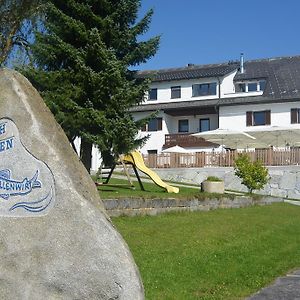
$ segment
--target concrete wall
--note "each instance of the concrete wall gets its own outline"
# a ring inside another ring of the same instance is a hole
[[[227,189],[246,192],[247,190],[238,177],[234,175],[234,171],[233,168],[212,168],[196,168],[160,169],[155,169],[155,173],[156,171],[162,179],[181,182],[191,183],[200,185],[208,176],[216,176],[222,178],[225,184],[225,189]],[[300,166],[286,166],[284,167],[269,167],[270,180],[263,190],[258,191],[259,194],[267,195],[292,199],[300,199]]]
[[[263,197],[260,199],[253,199],[252,197],[242,196],[237,196],[230,198],[225,196],[217,199],[177,199],[173,198],[165,199],[144,199],[140,198],[106,199],[102,199],[107,212],[109,216],[118,216],[125,215],[129,216],[144,215],[155,215],[168,212],[189,211],[206,211],[221,208],[238,208],[256,205],[265,205],[277,202],[283,202],[282,198]]]

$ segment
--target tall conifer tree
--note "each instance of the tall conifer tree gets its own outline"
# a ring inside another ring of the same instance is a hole
[[[139,36],[147,31],[153,14],[152,9],[137,23],[140,0],[52,0],[47,5],[44,31],[36,34],[36,39],[32,47],[32,52],[35,65],[24,70],[25,74],[42,94],[46,102],[65,131],[70,141],[73,142],[76,136],[81,137],[81,157],[86,168],[90,170],[92,143],[97,144],[105,160],[127,152],[136,147],[135,137],[141,124],[134,121],[128,109],[142,100],[145,92],[148,88],[148,82],[137,78],[131,68],[145,62],[156,53],[159,43],[159,37],[152,38],[147,41],[138,41]]]

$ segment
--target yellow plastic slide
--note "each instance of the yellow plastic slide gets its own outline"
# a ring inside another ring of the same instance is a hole
[[[127,155],[124,155],[123,160],[130,163],[134,164],[137,169],[149,176],[154,183],[163,188],[169,193],[179,193],[179,188],[171,186],[162,181],[160,177],[153,171],[146,166],[144,162],[144,160],[140,152],[136,151],[134,151]]]

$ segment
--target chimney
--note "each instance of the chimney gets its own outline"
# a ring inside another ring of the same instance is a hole
[[[244,72],[244,55],[242,52],[240,55],[240,73],[243,74]]]

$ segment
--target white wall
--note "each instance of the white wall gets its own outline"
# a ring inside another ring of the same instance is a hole
[[[142,103],[144,104],[174,102],[188,101],[195,100],[201,100],[214,99],[218,98],[219,89],[218,87],[219,83],[217,78],[205,78],[203,79],[185,80],[175,81],[159,82],[155,82],[151,84],[151,88],[157,88],[157,100],[146,100]],[[207,83],[211,83],[216,81],[217,85],[216,90],[216,95],[196,97],[192,97],[192,85],[195,84]],[[171,99],[171,86],[181,86],[181,98]]]
[[[91,174],[95,174],[98,170],[100,166],[102,161],[101,157],[101,153],[100,152],[96,146],[93,146],[92,151],[91,171]],[[74,142],[74,143],[76,150],[77,154],[80,155],[80,150],[81,138],[79,137],[77,137]]]
[[[202,100],[215,99],[219,97],[219,79],[220,79],[221,89],[221,98],[236,97],[248,97],[262,95],[263,91],[236,93],[233,80],[237,72],[236,70],[223,77],[217,78],[205,78],[197,79],[181,80],[173,81],[155,82],[151,84],[151,88],[157,88],[157,100],[148,100],[146,95],[143,104],[174,102],[186,101],[197,100]],[[217,82],[216,95],[196,97],[192,97],[192,84],[210,83],[211,82]],[[181,86],[181,98],[171,99],[171,86]]]
[[[162,122],[162,130],[158,131],[154,131],[146,132],[140,131],[138,135],[138,138],[150,135],[150,136],[146,143],[143,147],[139,149],[143,154],[146,154],[148,150],[156,150],[160,152],[165,141],[165,135],[169,133],[168,126],[167,128],[166,122],[168,119],[167,115],[162,112],[157,113],[157,117],[161,117],[163,119]],[[138,120],[147,117],[152,112],[139,112],[133,114],[135,120]]]
[[[189,131],[190,133],[194,133],[199,132],[199,120],[202,119],[210,119],[210,124],[211,130],[218,128],[218,115],[216,114],[209,114],[207,115],[198,115],[190,116],[192,115],[186,116],[174,117],[169,121],[171,124],[169,132],[170,134],[178,133],[178,121],[181,120],[188,119],[189,121]]]
[[[189,119],[189,133],[199,132],[199,119],[209,118],[210,122],[211,130],[218,128],[218,115],[216,114],[203,115],[187,116],[174,117],[164,113],[160,112],[157,117],[163,117],[162,127],[162,131],[144,132],[139,132],[138,137],[142,137],[149,134],[150,136],[146,143],[143,147],[139,149],[142,153],[146,154],[148,150],[157,150],[158,153],[160,153],[165,142],[165,134],[174,134],[178,133],[178,120]],[[137,120],[145,117],[150,114],[146,112],[140,112],[138,113],[134,113],[134,118]],[[202,148],[200,149],[197,151],[202,151]]]
[[[226,94],[230,94],[234,93],[234,89],[235,91],[233,80],[235,75],[237,71],[235,71],[225,76],[221,81],[221,98],[225,96]]]
[[[271,110],[271,126],[293,126],[297,128],[298,124],[291,124],[291,115],[290,117],[291,108],[300,108],[300,103],[296,102],[289,102],[285,103],[259,104],[245,105],[225,106],[219,108],[219,127],[223,128],[243,130],[263,127],[265,126],[256,126],[246,127],[246,111],[254,111]]]

